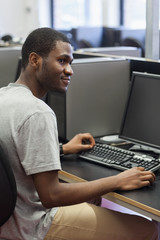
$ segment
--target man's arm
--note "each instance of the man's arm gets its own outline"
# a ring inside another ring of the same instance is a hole
[[[71,205],[83,202],[88,201],[94,198],[115,190],[131,190],[139,188],[150,185],[155,180],[155,176],[151,171],[146,171],[142,168],[134,168],[124,171],[117,175],[88,182],[76,183],[63,183],[59,182],[58,175],[58,171],[52,171],[40,173],[32,175],[35,186],[40,198],[40,200],[45,208],[50,208],[58,206],[62,206]]]

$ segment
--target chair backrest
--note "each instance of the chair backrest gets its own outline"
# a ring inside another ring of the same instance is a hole
[[[136,47],[141,49],[142,53],[141,54],[143,58],[145,54],[145,53],[143,45],[140,41],[134,38],[128,37],[126,38],[121,41],[121,45],[124,46],[131,46]]]
[[[12,214],[14,210],[16,202],[17,196],[17,191],[15,178],[13,174],[12,169],[9,163],[7,156],[1,146],[0,147],[0,226],[2,226],[9,218]]]
[[[93,46],[90,42],[84,39],[82,39],[78,41],[77,44],[78,45],[77,48],[92,48]]]

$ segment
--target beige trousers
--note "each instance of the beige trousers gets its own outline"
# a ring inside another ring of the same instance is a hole
[[[55,216],[51,226],[44,240],[158,240],[158,233],[156,225],[152,222],[142,217],[133,215],[125,214],[104,208],[96,206],[92,204],[84,203],[65,207],[60,207]]]

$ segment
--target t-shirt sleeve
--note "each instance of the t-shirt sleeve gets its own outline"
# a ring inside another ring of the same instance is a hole
[[[60,170],[61,168],[59,152],[59,148],[58,137],[56,117],[55,117],[54,113],[49,112],[43,113],[39,112],[34,114],[27,119],[23,124],[20,129],[19,129],[15,139],[18,156],[26,174],[29,175],[41,172],[49,171],[54,170]]]

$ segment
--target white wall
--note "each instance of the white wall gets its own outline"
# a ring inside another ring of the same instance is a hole
[[[112,0],[112,2],[107,0],[103,0],[103,26],[115,27],[119,26],[119,19],[120,15],[119,11],[120,5],[120,1],[118,0]]]
[[[49,15],[49,0],[0,0],[0,36],[2,36],[6,34],[10,34],[15,37],[20,37],[25,38],[28,34],[29,32],[38,27],[45,26],[50,26]],[[39,16],[42,15],[42,17]]]
[[[45,26],[51,27],[50,12],[50,0],[38,0],[39,12],[39,25],[42,27],[47,27]]]

